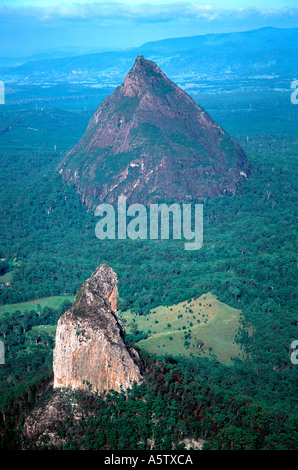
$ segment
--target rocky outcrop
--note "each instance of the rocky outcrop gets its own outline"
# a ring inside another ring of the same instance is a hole
[[[111,389],[118,391],[131,387],[134,382],[140,382],[141,377],[137,353],[129,349],[124,340],[124,327],[117,313],[117,277],[113,270],[105,265],[100,265],[89,279],[85,281],[78,293],[73,305],[59,320],[57,325],[53,364],[54,376],[54,389],[67,387],[74,390],[82,389],[95,391],[102,394]]]
[[[22,430],[22,450],[54,449],[58,450],[62,449],[72,438],[75,434],[77,440],[79,441],[82,435],[82,427],[90,417],[96,419],[97,411],[100,406],[99,402],[95,394],[79,390],[72,390],[68,388],[56,389],[53,393],[52,384],[49,384],[49,388],[42,396],[38,404],[25,419]]]
[[[141,381],[140,363],[138,353],[125,343],[124,327],[117,313],[117,276],[111,268],[101,264],[83,284],[76,296],[73,306],[61,316],[57,325],[53,364],[54,374],[53,382],[47,384],[39,399],[38,404],[27,417],[24,423],[22,431],[22,449],[61,449],[70,437],[65,437],[64,429],[68,427],[79,437],[81,433],[80,422],[96,416],[96,410],[99,404],[96,392],[106,399],[106,393],[110,390],[120,391],[130,388],[133,384]]]
[[[76,187],[81,196],[83,203],[91,210],[102,201],[117,204],[119,196],[124,195],[130,203],[149,203],[161,200],[174,200],[178,202],[197,201],[207,196],[215,196],[227,191],[234,192],[241,181],[250,176],[250,163],[241,147],[186,93],[169,79],[155,63],[138,55],[132,68],[126,76],[123,84],[115,89],[114,93],[103,101],[93,115],[86,131],[78,143],[65,157],[57,169],[64,179]]]

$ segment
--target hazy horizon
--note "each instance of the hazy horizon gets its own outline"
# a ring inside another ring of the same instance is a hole
[[[242,32],[265,27],[290,28],[298,27],[298,11],[293,0],[258,1],[258,6],[254,6],[249,0],[242,0],[240,4],[233,0],[228,0],[224,3],[216,0],[211,3],[190,1],[182,2],[150,0],[145,3],[134,0],[127,2],[104,1],[96,2],[80,0],[76,2],[66,0],[62,4],[56,0],[47,0],[40,2],[33,0],[12,0],[9,3],[5,0],[0,2],[0,56],[27,56],[58,49],[76,51],[78,54],[91,51],[115,50],[138,47],[147,42],[171,38],[202,35],[214,33]]]

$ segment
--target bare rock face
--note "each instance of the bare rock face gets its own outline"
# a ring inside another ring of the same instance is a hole
[[[63,389],[56,389],[53,393],[51,382],[48,388],[41,397],[39,402],[27,417],[23,425],[22,434],[22,450],[61,450],[68,443],[69,437],[62,431],[69,428],[80,440],[81,432],[81,423],[90,418],[97,418],[98,402],[97,398],[93,393],[82,391],[71,390],[67,388]]]
[[[105,265],[100,265],[89,279],[85,281],[77,295],[73,306],[59,319],[57,327],[53,366],[54,374],[54,389],[66,387],[75,390],[91,390],[102,394],[111,389],[118,391],[132,387],[133,382],[140,383],[141,376],[136,352],[129,350],[124,340],[124,327],[117,313],[117,277],[113,270]]]
[[[251,165],[243,149],[184,91],[168,79],[162,71],[154,62],[147,60],[142,56],[138,56],[132,68],[125,77],[123,84],[101,103],[90,120],[88,127],[79,142],[67,154],[57,168],[63,179],[76,187],[85,206],[90,210],[102,202],[117,204],[119,196],[125,195],[130,203],[149,203],[167,200],[180,202],[200,200],[207,196],[213,197],[228,191],[234,193],[238,184],[251,175]]]

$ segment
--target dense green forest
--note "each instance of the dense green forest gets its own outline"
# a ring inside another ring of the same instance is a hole
[[[64,184],[55,169],[63,155],[63,151],[35,150],[3,150],[0,157],[0,239],[0,303],[3,305],[68,293],[74,295],[80,285],[100,263],[106,262],[117,272],[119,283],[119,310],[131,309],[145,316],[151,308],[161,305],[170,305],[211,292],[221,301],[240,309],[242,325],[237,335],[237,340],[248,357],[245,361],[235,360],[233,366],[223,366],[219,361],[203,359],[153,358],[141,352],[145,364],[145,382],[131,391],[126,398],[121,394],[113,394],[106,402],[98,398],[95,406],[97,416],[67,431],[68,448],[101,449],[138,449],[154,431],[157,449],[168,449],[171,442],[178,446],[182,436],[191,436],[208,440],[207,449],[294,449],[297,441],[297,367],[290,362],[290,345],[297,337],[297,274],[296,255],[297,231],[296,204],[298,136],[294,135],[238,135],[237,140],[245,149],[253,163],[253,175],[241,185],[235,195],[229,194],[204,201],[204,246],[198,251],[185,251],[183,241],[172,240],[144,241],[99,241],[95,236],[96,217],[85,211],[74,189]],[[70,304],[66,300],[58,310],[47,307],[0,315],[0,338],[5,344],[5,365],[0,365],[0,445],[3,449],[20,447],[20,431],[24,418],[51,377],[53,341],[51,329]],[[128,439],[127,426],[132,426],[136,431]],[[80,397],[87,407],[90,397]],[[75,138],[68,136],[67,145]],[[145,405],[140,396],[147,396]]]

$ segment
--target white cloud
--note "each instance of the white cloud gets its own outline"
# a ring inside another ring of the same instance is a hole
[[[66,45],[71,46],[75,44],[87,47],[105,47],[110,48],[138,46],[145,42],[173,37],[192,36],[209,33],[240,31],[268,26],[281,27],[298,27],[298,9],[292,8],[273,9],[273,7],[265,9],[253,7],[243,8],[244,3],[248,4],[249,0],[242,0],[241,7],[233,8],[227,8],[235,0],[224,0],[225,8],[218,6],[219,1],[194,1],[178,2],[166,0],[147,1],[147,3],[133,1],[129,2],[113,1],[81,2],[71,3],[63,1],[56,6],[23,6],[18,8],[0,6],[0,49],[6,48],[12,51],[20,49],[33,50],[37,48],[49,48]]]
[[[291,16],[297,15],[297,9],[293,8],[283,8],[279,10],[273,9],[261,9],[256,7],[227,9],[213,6],[210,2],[201,4],[189,2],[181,2],[163,3],[155,2],[145,3],[135,2],[129,3],[105,1],[100,2],[78,3],[68,2],[53,6],[37,6],[33,7],[27,6],[19,8],[4,7],[0,7],[0,16],[20,18],[27,18],[29,17],[38,21],[51,21],[56,19],[63,20],[73,20],[92,21],[109,19],[110,20],[128,20],[144,22],[153,22],[176,21],[183,18],[188,19],[205,19],[211,21],[215,21],[221,19],[234,17],[236,18],[255,15],[265,17],[263,18]]]

